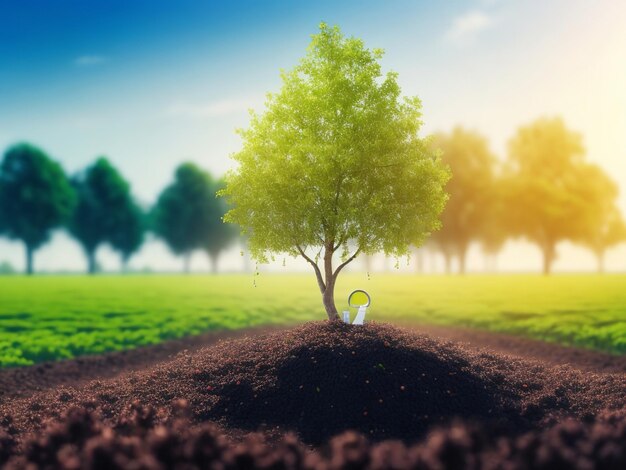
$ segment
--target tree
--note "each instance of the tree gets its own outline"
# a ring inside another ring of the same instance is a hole
[[[589,248],[597,258],[597,269],[599,273],[604,272],[604,261],[606,250],[626,240],[626,225],[617,206],[617,199],[619,192],[617,184],[597,165],[588,164],[580,167],[580,178],[585,181],[582,197],[585,204],[585,211],[581,215],[584,225],[583,231],[575,241]]]
[[[0,275],[10,275],[15,274],[16,271],[12,264],[8,261],[4,260],[0,262]]]
[[[321,24],[319,34],[314,35],[306,55],[294,69],[282,73],[283,86],[279,93],[268,95],[265,114],[252,114],[249,130],[241,131],[244,147],[233,156],[240,166],[227,175],[227,187],[222,193],[233,205],[224,220],[240,225],[249,236],[250,251],[257,260],[265,263],[272,252],[304,257],[314,270],[328,319],[338,319],[334,298],[335,283],[340,272],[361,253],[373,254],[379,251],[398,256],[407,254],[410,244],[420,245],[431,231],[439,227],[439,216],[447,199],[443,186],[450,175],[438,156],[418,133],[421,127],[421,105],[418,98],[402,98],[396,72],[382,75],[379,62],[383,51],[366,49],[361,39],[344,37],[338,28]],[[349,245],[356,248],[348,252]]]
[[[134,209],[129,184],[105,157],[100,157],[92,165],[71,180],[78,197],[78,202],[70,221],[69,228],[71,233],[81,244],[87,258],[89,274],[94,274],[97,270],[97,250],[103,243],[119,244],[123,234],[128,230],[129,215]]]
[[[434,145],[443,151],[443,161],[452,169],[452,177],[445,188],[451,196],[442,215],[442,228],[432,236],[446,259],[446,272],[450,271],[451,257],[458,256],[460,274],[465,272],[467,252],[471,242],[479,239],[488,221],[486,208],[492,203],[490,191],[493,184],[495,158],[490,150],[486,139],[476,132],[469,131],[457,126],[449,135],[440,133],[435,136]]]
[[[626,241],[626,224],[621,214],[615,205],[612,209],[606,212],[603,218],[593,232],[585,242],[595,254],[597,261],[597,269],[599,273],[604,273],[604,260],[606,251],[610,248]]]
[[[496,174],[490,185],[486,189],[488,196],[488,203],[483,207],[484,215],[484,223],[482,224],[478,238],[486,261],[485,268],[495,270],[496,266],[497,256],[503,247],[510,235],[510,231],[506,224],[507,219],[506,214],[509,205],[514,203],[510,196],[506,181],[501,176]]]
[[[560,118],[542,118],[526,126],[520,128],[509,143],[509,152],[505,177],[509,185],[514,203],[507,210],[508,224],[516,235],[524,236],[539,246],[543,255],[543,273],[549,275],[553,263],[557,256],[556,245],[563,240],[574,240],[584,233],[585,223],[582,216],[585,212],[584,190],[585,182],[578,170],[584,163],[584,150],[581,134],[568,130]]]
[[[426,246],[420,247],[412,247],[411,253],[415,259],[415,272],[419,274],[424,273],[424,260],[425,256]]]
[[[0,236],[2,236],[4,232],[4,225],[3,218],[3,214],[0,210]],[[0,187],[0,194],[2,194],[2,190]],[[1,179],[1,175],[0,177]]]
[[[131,199],[121,210],[119,214],[120,220],[119,229],[113,233],[110,240],[112,247],[120,253],[122,270],[125,271],[129,261],[133,254],[137,252],[143,244],[147,223],[144,212],[135,201]]]
[[[163,238],[173,253],[177,255],[182,255],[184,259],[184,271],[188,273],[191,254],[196,250],[206,248],[211,232],[215,225],[215,218],[220,209],[215,192],[215,184],[209,173],[205,172],[192,163],[184,163],[177,168],[174,182],[162,191],[154,208],[153,221],[155,233]]]
[[[223,222],[223,218],[229,209],[227,203],[223,198],[216,199],[216,204],[211,206],[216,210],[211,216],[211,226],[209,234],[205,244],[205,249],[211,262],[212,272],[217,274],[218,268],[218,262],[221,252],[233,244],[237,238],[239,230],[236,226],[229,224]],[[213,186],[213,196],[217,197],[218,192],[225,188],[225,181],[221,180]]]
[[[34,252],[48,241],[52,230],[63,225],[71,213],[75,202],[75,195],[61,166],[41,150],[27,143],[22,143],[11,147],[5,153],[0,169],[0,213],[2,217],[3,232],[10,238],[23,241],[26,249],[26,271],[30,276],[34,271]]]

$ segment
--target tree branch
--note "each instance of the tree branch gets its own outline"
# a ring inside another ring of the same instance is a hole
[[[334,252],[343,245],[343,244],[346,240],[346,236],[342,236],[335,245],[334,244],[332,248]]]
[[[350,256],[347,260],[338,266],[333,275],[333,278],[336,278],[339,273],[345,266],[351,262],[357,257],[361,250],[360,246],[354,253],[354,254]]]
[[[373,165],[366,167],[357,169],[352,171],[351,174],[353,175],[361,173],[366,171],[370,171],[379,169],[383,169],[387,168],[396,167],[407,166],[403,163],[391,163],[393,164],[381,165]]]
[[[342,242],[340,242],[335,245],[334,241],[337,234],[336,231],[336,225],[338,213],[338,205],[341,192],[341,185],[345,179],[345,175],[338,175],[336,189],[334,198],[333,209],[334,218],[333,219],[333,228],[332,233],[328,233],[327,227],[325,227],[326,237],[330,244],[330,247],[333,253],[340,247]]]
[[[323,294],[326,289],[326,286],[323,279],[322,274],[317,263],[310,258],[298,244],[296,244],[296,248],[297,248],[300,254],[307,262],[313,266],[321,293]]]

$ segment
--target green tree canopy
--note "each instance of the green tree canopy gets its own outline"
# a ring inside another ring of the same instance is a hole
[[[456,127],[450,134],[436,133],[433,144],[443,152],[442,159],[451,168],[452,177],[445,187],[450,196],[442,215],[442,228],[432,236],[446,259],[446,270],[450,271],[450,259],[454,256],[458,256],[460,273],[464,273],[466,256],[470,243],[481,238],[489,221],[487,208],[493,202],[495,156],[491,152],[486,138],[475,132]]]
[[[206,249],[208,241],[218,219],[219,203],[215,193],[216,187],[211,175],[192,163],[184,163],[177,168],[174,182],[164,189],[159,197],[153,213],[153,228],[156,234],[162,237],[174,254],[183,256],[185,261],[185,271],[189,271],[189,259],[194,250]]]
[[[34,268],[34,252],[49,240],[51,231],[65,223],[70,214],[75,202],[75,195],[61,166],[50,158],[41,150],[29,144],[23,143],[11,147],[6,151],[0,169],[0,209],[3,231],[8,237],[23,241],[26,248],[26,272],[32,275]]]
[[[15,273],[16,271],[12,264],[8,261],[4,260],[0,262],[0,275],[10,275]]]
[[[539,246],[543,255],[543,272],[548,274],[557,255],[556,246],[561,240],[574,240],[584,234],[586,205],[584,194],[585,182],[580,170],[584,162],[585,151],[580,134],[569,130],[560,118],[543,118],[521,128],[509,143],[509,152],[505,177],[511,193],[511,203],[507,212],[508,224],[516,235],[524,236]]]
[[[113,248],[120,253],[123,269],[125,269],[130,259],[140,248],[143,244],[147,225],[146,215],[140,206],[131,198],[125,206],[120,210],[119,217],[119,228],[111,235],[110,242]]]
[[[0,214],[0,236],[3,235],[4,229],[3,217],[3,213],[1,211]],[[0,194],[2,193],[2,189],[0,189]]]
[[[78,202],[71,219],[69,226],[71,234],[77,239],[82,246],[88,260],[88,272],[94,274],[97,269],[96,253],[98,248],[105,243],[109,243],[116,248],[120,249],[119,245],[121,234],[128,230],[129,215],[134,209],[134,203],[131,196],[129,184],[105,157],[100,157],[92,165],[71,180],[78,196]]]
[[[360,253],[370,254],[380,251],[393,255],[406,255],[411,244],[420,245],[431,231],[439,227],[439,216],[447,198],[443,187],[450,174],[439,157],[418,134],[421,127],[421,105],[418,98],[402,98],[396,72],[382,75],[380,63],[383,51],[367,49],[361,39],[344,37],[338,28],[321,24],[319,34],[314,35],[306,55],[293,70],[281,73],[283,84],[280,93],[268,95],[263,115],[252,114],[250,128],[241,132],[244,147],[233,157],[240,166],[227,175],[227,188],[222,192],[233,205],[225,220],[238,224],[248,236],[251,254],[258,260],[267,262],[268,254],[282,252],[304,258],[314,269],[325,309],[330,319],[338,318],[334,297],[334,286],[339,272]],[[356,249],[348,252],[349,244]]]

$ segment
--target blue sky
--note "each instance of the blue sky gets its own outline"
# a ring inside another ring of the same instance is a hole
[[[289,68],[302,56],[320,21],[340,25],[345,33],[363,38],[368,46],[385,48],[384,69],[398,71],[405,94],[420,96],[424,105],[424,131],[448,130],[458,123],[480,131],[490,138],[494,150],[504,157],[507,140],[519,125],[543,115],[562,115],[569,126],[584,133],[589,159],[603,165],[626,189],[626,22],[626,6],[623,2],[572,0],[479,0],[440,2],[420,1],[221,1],[72,1],[0,0],[0,150],[17,141],[28,140],[45,149],[71,173],[86,167],[97,155],[107,155],[131,182],[135,193],[145,204],[151,203],[181,161],[192,160],[219,175],[232,166],[228,156],[240,145],[233,129],[247,126],[247,108],[262,109],[264,93],[280,88],[279,69]],[[39,263],[54,268],[61,252],[77,269],[83,265],[79,248],[60,234],[53,246],[46,247]],[[139,266],[158,259],[161,267],[178,266],[164,248],[153,246],[136,261]],[[21,247],[4,241],[0,243],[0,259],[7,257],[21,265]],[[588,261],[582,253],[572,265],[562,264],[564,270]],[[524,256],[511,264],[524,269]],[[626,200],[622,194],[621,205],[626,212]]]

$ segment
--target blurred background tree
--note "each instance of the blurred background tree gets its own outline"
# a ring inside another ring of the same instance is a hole
[[[113,248],[120,253],[121,267],[122,272],[128,270],[128,263],[130,259],[143,245],[148,223],[146,215],[143,210],[131,197],[127,204],[121,208],[119,215],[119,228],[116,232],[112,234],[110,241]]]
[[[605,254],[608,249],[618,245],[626,240],[626,224],[621,214],[617,208],[614,206],[603,214],[603,218],[584,242],[595,254],[597,261],[598,272],[603,274],[604,268]]]
[[[581,179],[584,183],[581,188],[583,201],[585,202],[584,211],[580,216],[582,220],[582,232],[575,240],[590,249],[596,257],[598,272],[603,272],[605,255],[608,249],[626,240],[626,226],[617,205],[617,198],[619,194],[618,186],[599,166],[591,164],[580,165],[579,171]]]
[[[485,258],[485,269],[492,272],[497,270],[497,256],[503,248],[507,240],[510,236],[510,229],[506,224],[507,219],[506,214],[508,207],[512,203],[507,184],[499,173],[499,165],[496,164],[496,172],[489,185],[485,188],[489,196],[487,204],[483,207],[484,215],[484,222],[481,226],[478,238]]]
[[[553,262],[557,258],[556,245],[562,240],[575,240],[583,235],[585,222],[582,216],[585,212],[584,188],[585,184],[578,169],[584,162],[585,151],[581,135],[568,129],[560,118],[541,118],[526,126],[521,127],[509,143],[509,153],[506,165],[506,180],[511,190],[511,199],[506,211],[507,223],[514,235],[523,236],[537,245],[543,254],[543,273],[548,275],[551,271]]]
[[[162,191],[153,210],[153,229],[166,243],[174,254],[182,256],[184,261],[184,272],[189,272],[191,255],[195,250],[207,250],[212,231],[216,231],[216,222],[223,207],[216,197],[216,190],[217,186],[210,174],[191,163],[183,163],[176,169],[174,182]],[[211,249],[218,254],[223,246],[217,243]]]
[[[0,209],[0,236],[2,236],[4,231],[3,217],[3,213]],[[0,188],[0,195],[2,191]]]
[[[596,258],[598,271],[603,272],[607,251],[626,240],[626,224],[618,207],[618,186],[599,166],[585,162],[581,136],[567,129],[561,120],[543,118],[519,129],[509,143],[509,155],[504,164],[490,153],[486,139],[479,134],[459,127],[448,133],[435,133],[432,146],[442,149],[442,159],[452,167],[453,178],[448,185],[451,199],[443,217],[444,226],[421,247],[410,247],[416,272],[423,272],[427,263],[430,271],[437,271],[435,252],[443,253],[448,272],[453,260],[459,260],[459,268],[463,273],[468,247],[479,244],[485,259],[485,270],[495,272],[497,256],[509,238],[524,237],[541,247],[544,273],[550,272],[559,242],[566,240],[589,249]],[[174,253],[185,256],[188,267],[190,253],[197,249],[207,253],[213,273],[217,271],[221,255],[238,239],[242,246],[244,270],[249,270],[248,237],[237,237],[237,228],[220,220],[228,210],[225,200],[214,196],[225,184],[197,167],[183,164],[179,168],[184,175],[163,191],[161,203],[146,213],[133,197],[128,183],[106,159],[101,159],[73,179],[70,188],[63,170],[40,150],[27,144],[20,144],[7,149],[0,170],[0,236],[25,241],[16,235],[18,231],[29,238],[32,249],[26,249],[26,271],[33,271],[33,254],[40,245],[33,242],[33,230],[43,237],[44,244],[54,229],[66,222],[86,253],[90,272],[97,271],[99,265],[95,257],[98,246],[107,243],[119,253],[122,270],[126,270],[130,259],[142,246],[148,230],[164,239]],[[368,272],[389,269],[394,261],[378,251],[363,256],[363,268]],[[357,249],[353,240],[348,243],[350,249]]]
[[[223,218],[230,208],[224,198],[217,198],[216,203],[212,208],[216,211],[211,216],[211,226],[208,237],[205,244],[205,249],[210,259],[212,272],[217,274],[218,270],[218,264],[219,258],[222,252],[234,244],[238,237],[241,229],[236,225],[223,222]],[[226,182],[222,179],[213,184],[211,190],[213,197],[217,197],[217,193],[221,190],[226,187]]]
[[[14,267],[10,262],[5,260],[0,262],[0,275],[11,275],[16,273],[16,271]]]
[[[2,231],[10,238],[23,241],[26,251],[26,271],[30,276],[34,271],[34,252],[48,241],[52,230],[63,225],[70,215],[75,203],[75,195],[61,166],[40,149],[27,143],[22,143],[11,147],[5,152],[0,169],[0,214],[2,214]]]
[[[444,256],[447,273],[451,272],[451,259],[457,256],[459,263],[459,272],[464,274],[466,267],[466,255],[471,242],[484,238],[486,232],[485,227],[491,223],[489,206],[494,204],[494,167],[496,159],[490,150],[486,138],[474,131],[469,131],[457,126],[450,134],[440,133],[434,135],[433,146],[443,152],[442,159],[451,169],[453,175],[445,187],[450,196],[441,218],[443,228],[433,233],[432,238]]]
[[[136,211],[129,184],[105,157],[99,157],[95,163],[72,179],[72,183],[78,197],[78,202],[72,216],[69,226],[70,232],[81,245],[87,258],[89,274],[94,274],[97,270],[97,250],[103,243],[109,243],[122,253],[122,257],[129,256],[138,248],[138,238],[143,236],[137,233],[142,230],[142,224],[137,219],[141,216]],[[138,224],[133,228],[130,224]]]

